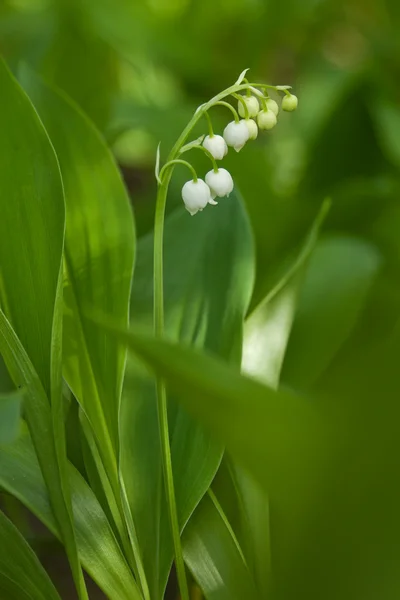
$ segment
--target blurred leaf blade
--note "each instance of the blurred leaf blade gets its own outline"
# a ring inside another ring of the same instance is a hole
[[[325,219],[330,206],[330,200],[324,200],[309,232],[298,253],[280,278],[268,292],[264,299],[257,305],[247,318],[244,327],[244,342],[242,362],[242,370],[249,375],[253,375],[273,387],[278,387],[281,368],[284,358],[287,344],[296,309],[298,292],[309,259],[317,242],[321,227]]]
[[[33,551],[11,521],[0,510],[0,535],[2,542],[0,546],[0,596],[9,600],[60,600],[60,597],[50,579]]]
[[[204,496],[185,529],[183,536],[183,547],[184,559],[204,594],[207,600],[240,600],[244,598],[255,600],[259,597],[239,545],[231,529],[228,524],[225,516],[214,495],[210,492]]]
[[[18,390],[7,394],[0,394],[0,444],[6,444],[11,442],[18,437],[19,430],[19,426],[21,409],[24,393],[23,391]]]
[[[103,321],[103,325],[127,344],[140,358],[165,379],[170,390],[174,392],[181,403],[212,432],[215,437],[225,442],[228,448],[254,475],[261,485],[276,495],[283,502],[302,501],[307,494],[307,481],[316,474],[316,467],[323,460],[331,429],[329,423],[324,420],[316,406],[288,390],[274,390],[242,375],[236,370],[219,359],[186,346],[164,340],[159,340],[136,330],[129,332],[118,330],[111,324]]]
[[[348,339],[358,320],[381,263],[381,258],[376,247],[361,240],[342,236],[330,236],[321,241],[311,259],[299,300],[298,308],[283,368],[283,380],[302,389],[311,387],[323,373],[335,356],[340,348]]]

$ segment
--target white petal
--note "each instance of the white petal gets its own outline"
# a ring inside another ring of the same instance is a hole
[[[233,147],[237,152],[241,149],[249,138],[249,132],[246,124],[243,119],[238,122],[231,122],[225,127],[224,131],[223,136],[228,146]]]
[[[233,180],[230,174],[226,169],[221,168],[216,172],[212,170],[207,173],[205,179],[211,190],[213,196],[223,197],[229,194],[233,189],[234,185]]]
[[[203,146],[210,152],[214,159],[218,160],[222,160],[226,154],[228,150],[227,145],[223,137],[219,135],[215,135],[211,137],[207,135],[203,142]]]
[[[211,196],[211,192],[209,187],[203,180],[199,179],[196,182],[192,180],[185,183],[182,189],[182,198],[187,209],[193,216],[198,210],[202,210],[207,204]]]

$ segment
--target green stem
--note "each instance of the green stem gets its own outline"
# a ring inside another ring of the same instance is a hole
[[[168,420],[166,390],[164,381],[158,376],[156,380],[157,398],[157,407],[161,448],[163,474],[170,519],[171,529],[175,554],[175,560],[178,582],[182,600],[189,600],[189,592],[182,550],[173,477],[171,453]],[[154,234],[154,332],[157,337],[162,336],[164,328],[163,272],[163,236],[166,200],[169,183],[172,176],[173,169],[169,169],[158,190],[156,208]]]
[[[213,168],[214,172],[218,172],[218,166],[215,159],[208,149],[207,151],[207,149],[204,146],[195,146],[191,149],[198,149],[204,152],[213,164]]]
[[[205,112],[205,116],[207,120],[208,124],[209,136],[211,139],[214,135],[214,130],[213,132],[212,122],[210,116],[208,112]]]
[[[248,107],[245,101],[243,96],[235,93],[231,95],[236,98],[242,105],[244,110],[245,118],[247,121],[249,118],[249,114]]]
[[[163,239],[165,211],[168,188],[173,172],[172,165],[176,163],[180,151],[197,123],[211,107],[233,93],[248,89],[249,83],[232,86],[221,92],[209,101],[197,109],[191,120],[184,129],[170,152],[167,163],[159,173],[165,175],[159,184],[155,212],[154,237],[154,332],[156,337],[162,337],[164,329],[163,265]],[[157,404],[161,446],[163,470],[174,549],[178,581],[182,600],[189,600],[189,593],[182,550],[173,478],[170,443],[168,425],[167,402],[165,384],[162,378],[157,377]],[[233,110],[232,105],[227,105]]]
[[[158,179],[160,184],[162,183],[162,179],[163,175],[168,168],[173,165],[177,164],[181,164],[187,167],[192,173],[193,177],[193,181],[197,182],[197,175],[195,170],[192,165],[188,162],[184,160],[180,159],[174,159],[169,161],[162,167],[162,168],[159,174],[159,175]]]
[[[258,97],[262,105],[263,111],[268,111],[267,98],[263,96],[261,97],[262,96]]]
[[[237,112],[232,105],[227,102],[222,101],[218,101],[214,103],[214,106],[218,105],[223,106],[229,109],[232,113],[234,117],[235,122],[238,123],[240,119],[239,120],[239,116]]]

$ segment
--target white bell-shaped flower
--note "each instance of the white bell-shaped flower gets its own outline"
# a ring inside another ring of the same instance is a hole
[[[216,171],[212,170],[207,173],[205,177],[206,182],[210,189],[212,197],[215,198],[216,196],[221,197],[228,196],[232,192],[234,185],[233,180],[230,174],[225,168],[220,168]]]
[[[279,112],[279,107],[276,101],[271,98],[267,98],[266,102],[268,109],[272,111],[277,116]]]
[[[215,135],[211,136],[207,135],[204,140],[203,143],[204,148],[210,152],[214,159],[218,160],[222,160],[228,151],[228,147],[224,138],[219,135]]]
[[[255,96],[242,96],[243,99],[247,107],[248,111],[248,115],[250,118],[256,116],[260,110],[259,101]],[[244,107],[242,102],[238,100],[238,111],[241,118],[246,116]]]
[[[203,209],[212,199],[211,191],[208,185],[201,179],[197,179],[197,181],[191,180],[185,183],[182,189],[182,198],[186,208],[192,216]]]
[[[224,129],[223,136],[228,146],[234,147],[235,151],[239,152],[241,148],[245,145],[249,138],[249,131],[245,121],[243,119],[238,122],[233,121],[228,124]]]
[[[290,112],[295,111],[298,105],[298,99],[295,95],[291,94],[289,95],[285,95],[283,99],[282,100],[282,110]]]
[[[258,128],[256,122],[252,119],[246,119],[245,122],[249,132],[249,140],[254,140],[257,138],[258,134]]]
[[[277,123],[277,118],[275,114],[272,110],[263,110],[258,114],[257,119],[257,123],[259,128],[265,130],[269,130],[273,128]]]

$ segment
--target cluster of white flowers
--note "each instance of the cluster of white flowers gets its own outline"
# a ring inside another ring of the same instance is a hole
[[[238,111],[223,101],[215,104],[223,104],[231,108],[235,116],[235,120],[229,123],[225,128],[222,136],[213,134],[210,120],[210,134],[205,137],[202,143],[203,149],[213,161],[214,168],[206,174],[205,181],[196,177],[184,184],[182,191],[182,198],[186,208],[191,215],[195,215],[198,211],[202,211],[208,204],[217,205],[215,198],[227,196],[232,192],[234,185],[231,175],[226,169],[218,168],[215,161],[221,161],[226,155],[230,146],[238,153],[248,141],[257,139],[258,130],[271,130],[277,123],[277,116],[279,112],[279,107],[276,101],[266,96],[256,88],[250,88],[253,91],[241,96],[235,95],[238,100]],[[285,95],[282,100],[281,106],[282,110],[291,112],[297,108],[298,101],[297,97],[285,90]]]

